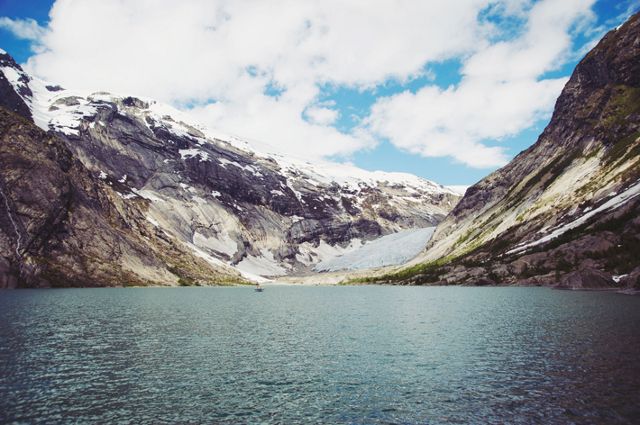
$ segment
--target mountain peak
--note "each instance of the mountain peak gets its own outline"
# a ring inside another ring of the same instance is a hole
[[[18,114],[30,120],[33,118],[29,107],[26,103],[24,99],[33,96],[28,86],[29,78],[24,73],[22,69],[6,51],[0,49],[0,78],[0,106]]]
[[[162,237],[226,273],[231,266],[251,279],[312,271],[315,265],[377,238],[404,230],[430,228],[437,224],[460,198],[453,190],[409,174],[365,171],[349,164],[304,160],[256,149],[249,142],[207,128],[194,121],[187,113],[150,99],[100,92],[87,93],[63,88],[28,75],[8,56],[0,68],[8,92],[13,90],[12,104],[19,104],[36,125],[58,139],[93,177],[96,187],[106,186],[129,208],[140,208],[147,223]],[[194,279],[202,273],[167,263],[162,271],[174,284],[182,275]],[[122,217],[131,228],[141,228],[141,224]],[[32,256],[41,260],[49,254],[33,251]],[[64,262],[64,255],[46,261]],[[384,261],[400,261],[404,256]]]

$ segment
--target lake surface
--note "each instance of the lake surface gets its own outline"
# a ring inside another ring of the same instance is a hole
[[[241,288],[76,289],[0,291],[0,423],[268,423],[581,423],[640,423],[640,297],[608,293],[558,291],[541,288],[385,287],[268,287],[263,294]]]

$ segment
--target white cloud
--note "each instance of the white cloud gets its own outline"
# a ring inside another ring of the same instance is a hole
[[[0,27],[12,33],[16,37],[22,39],[34,41],[40,40],[45,33],[45,29],[38,24],[35,20],[30,18],[24,19],[13,19],[6,17],[0,17]]]
[[[436,87],[423,88],[415,94],[407,92],[389,98],[381,99],[373,106],[371,115],[367,120],[367,128],[376,135],[387,138],[396,146],[407,151],[429,157],[440,157],[449,156],[470,166],[483,168],[503,165],[508,159],[503,147],[489,147],[481,142],[487,139],[496,139],[515,134],[535,123],[537,119],[549,112],[566,79],[556,79],[539,81],[521,80],[500,82],[481,79],[466,79],[458,86],[443,90]]]
[[[427,2],[380,0],[373,5],[369,0],[340,1],[258,0],[190,0],[177,2],[168,0],[86,1],[58,0],[51,11],[49,29],[42,39],[45,51],[30,58],[28,68],[35,74],[68,87],[108,90],[149,96],[180,105],[199,104],[194,111],[203,121],[224,131],[269,142],[284,151],[308,155],[310,150],[318,155],[346,154],[376,143],[372,138],[342,133],[331,126],[338,114],[325,107],[317,108],[318,85],[372,87],[391,78],[403,80],[419,75],[427,62],[446,59],[473,51],[484,35],[476,17],[489,0],[443,0]],[[271,85],[283,90],[277,98],[265,96],[264,92]]]
[[[323,107],[314,107],[316,106],[305,109],[305,115],[312,123],[320,125],[330,125],[334,123],[339,117],[339,113],[337,110]]]
[[[305,106],[294,96],[289,97],[287,93],[277,99],[264,95],[253,95],[246,99],[232,102],[210,104],[192,109],[191,113],[200,121],[213,127],[226,129],[243,138],[253,140],[255,145],[267,149],[275,148],[276,151],[296,154],[305,157],[320,157],[332,154],[345,155],[376,143],[367,134],[357,135],[340,133],[325,122],[303,119],[300,112]],[[325,108],[317,109],[320,121],[329,119],[324,113]]]
[[[118,92],[153,97],[188,109],[206,124],[226,132],[267,142],[283,152],[317,156],[346,155],[375,145],[381,135],[403,149],[429,156],[451,156],[470,165],[487,166],[505,162],[503,149],[483,145],[483,139],[517,133],[541,115],[547,113],[563,81],[538,81],[541,72],[553,68],[561,59],[570,39],[567,31],[590,3],[567,0],[532,5],[531,0],[442,0],[424,1],[402,0],[271,0],[134,0],[120,1],[90,0],[57,0],[50,12],[48,30],[37,32],[38,53],[28,60],[27,69],[44,78],[67,87]],[[428,64],[454,58],[463,60],[465,77],[458,87],[446,89],[425,88],[414,95],[409,93],[378,101],[365,125],[345,134],[333,127],[340,115],[340,106],[319,103],[321,86],[373,89],[391,80],[406,81],[424,74]],[[513,42],[494,43],[496,28],[478,17],[490,6],[493,13],[529,20],[525,35]],[[266,95],[274,86],[279,91],[277,96]]]
[[[535,4],[529,11],[526,29],[520,36],[509,41],[500,41],[471,55],[464,63],[462,71],[463,79],[457,86],[444,89],[432,86],[422,88],[416,93],[406,92],[376,101],[365,127],[377,136],[387,138],[395,145],[403,149],[426,156],[448,156],[473,167],[492,167],[502,165],[509,159],[503,146],[488,146],[483,142],[515,135],[550,113],[567,78],[542,78],[546,72],[555,69],[567,54],[571,46],[570,29],[582,20],[590,18],[593,0],[547,0]]]

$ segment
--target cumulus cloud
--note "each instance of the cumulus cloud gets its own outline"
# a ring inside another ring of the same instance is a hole
[[[337,110],[323,107],[314,107],[306,108],[305,113],[306,117],[314,124],[325,125],[330,125],[334,123],[340,114]]]
[[[290,96],[286,93],[277,99],[266,95],[253,95],[242,101],[214,103],[192,109],[190,113],[201,122],[220,128],[230,129],[234,134],[250,140],[257,147],[283,153],[292,153],[299,156],[316,158],[331,155],[346,155],[356,150],[365,148],[376,143],[368,134],[344,134],[330,126],[335,111],[324,108],[312,108],[305,111],[306,115],[313,114],[313,118],[301,119],[301,112],[304,108],[304,102],[300,102],[295,95]]]
[[[318,156],[346,155],[375,145],[383,137],[401,148],[427,156],[451,156],[470,165],[487,166],[502,163],[506,159],[503,149],[484,145],[484,139],[516,133],[548,111],[563,80],[538,80],[542,72],[556,65],[570,40],[569,29],[591,4],[587,1],[566,0],[553,2],[560,12],[554,14],[548,0],[540,6],[529,0],[439,0],[418,2],[411,0],[328,0],[320,1],[306,0],[126,0],[57,0],[51,11],[47,30],[34,32],[40,47],[26,65],[28,70],[52,82],[79,89],[104,90],[156,98],[190,110],[201,122],[226,132],[266,142],[287,153]],[[415,94],[405,93],[378,101],[363,125],[345,134],[334,127],[341,115],[340,106],[321,103],[322,87],[372,90],[394,80],[401,83],[426,74],[430,64],[451,59],[462,59],[464,76],[461,85],[446,89],[427,87]],[[498,27],[481,16],[489,9],[492,14],[527,21],[527,30],[515,41],[495,41]]]
[[[39,41],[45,33],[45,29],[38,24],[35,20],[30,18],[24,19],[13,19],[6,17],[0,17],[0,28],[4,29],[12,33],[16,38],[33,41]]]
[[[372,109],[371,115],[367,120],[367,128],[378,136],[387,138],[396,146],[407,151],[429,157],[441,157],[448,156],[473,167],[485,168],[503,165],[509,159],[503,146],[488,146],[481,141],[513,135],[535,123],[538,119],[548,113],[566,79],[543,80],[489,81],[482,79],[464,79],[460,85],[443,90],[437,87],[423,88],[415,94],[407,92],[391,97],[378,100]]]
[[[449,156],[470,166],[483,168],[503,165],[509,159],[503,146],[487,146],[485,140],[497,140],[519,133],[550,113],[567,78],[543,78],[545,73],[556,68],[571,48],[570,30],[581,21],[590,18],[593,0],[546,0],[535,4],[529,11],[525,31],[515,39],[497,42],[469,56],[462,67],[463,79],[457,86],[444,89],[432,86],[425,87],[415,93],[406,92],[378,100],[365,124],[367,129],[378,136],[387,138],[395,145],[403,149],[426,156]]]
[[[321,84],[367,88],[389,79],[406,80],[421,74],[424,64],[430,61],[442,60],[471,51],[483,34],[476,17],[488,0],[444,0],[429,2],[382,0],[373,5],[367,0],[342,1],[338,0],[315,1],[279,0],[267,2],[256,0],[190,0],[177,2],[168,0],[86,1],[58,0],[50,13],[50,30],[41,40],[47,50],[29,59],[28,68],[38,75],[70,87],[110,90],[144,95],[183,105],[197,105],[192,111],[206,123],[225,131],[269,142],[285,152],[309,154],[308,144],[314,145],[313,152],[319,155],[345,154],[376,143],[372,138],[342,133],[331,126],[337,117],[337,110],[315,107]],[[265,96],[268,87],[276,86],[282,92],[278,97]]]

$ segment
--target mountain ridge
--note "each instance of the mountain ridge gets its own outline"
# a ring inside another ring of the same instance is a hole
[[[640,15],[636,14],[620,27],[608,33],[580,62],[559,97],[551,120],[534,145],[519,154],[508,164],[469,188],[462,199],[438,227],[426,250],[406,266],[389,270],[365,280],[421,284],[526,284],[563,285],[566,279],[576,283],[575,274],[584,276],[585,286],[595,276],[612,287],[621,284],[637,285],[638,265],[633,256],[640,257],[638,220],[632,215],[638,211],[638,182],[640,172]]]
[[[313,163],[256,150],[241,140],[212,131],[193,122],[186,114],[151,100],[102,92],[84,93],[65,89],[39,80],[25,73],[8,54],[1,54],[0,59],[0,89],[17,94],[4,98],[2,106],[25,117],[62,141],[73,157],[83,165],[98,185],[108,185],[124,204],[141,204],[146,222],[195,256],[205,258],[209,263],[238,270],[246,279],[262,280],[264,276],[288,275],[310,270],[321,261],[337,255],[355,245],[406,229],[431,227],[442,219],[460,197],[454,191],[429,181],[404,173],[367,172],[352,166],[327,163]],[[168,283],[175,283],[180,276],[170,278]],[[4,225],[9,235],[10,222]]]

